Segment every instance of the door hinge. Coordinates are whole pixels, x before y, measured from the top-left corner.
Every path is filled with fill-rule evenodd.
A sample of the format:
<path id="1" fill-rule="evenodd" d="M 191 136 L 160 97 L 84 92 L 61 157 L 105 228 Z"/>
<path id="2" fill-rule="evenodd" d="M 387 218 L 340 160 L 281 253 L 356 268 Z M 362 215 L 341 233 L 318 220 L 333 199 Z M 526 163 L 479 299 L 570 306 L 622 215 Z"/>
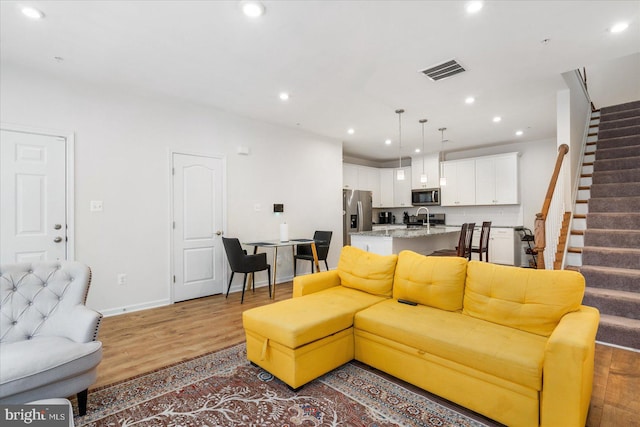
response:
<path id="1" fill-rule="evenodd" d="M 173 229 L 177 228 L 176 227 L 176 223 L 174 220 L 172 224 Z"/>
<path id="2" fill-rule="evenodd" d="M 177 276 L 173 275 L 173 283 L 176 283 L 176 277 Z"/>
<path id="3" fill-rule="evenodd" d="M 172 168 L 172 175 L 175 175 L 175 168 Z"/>

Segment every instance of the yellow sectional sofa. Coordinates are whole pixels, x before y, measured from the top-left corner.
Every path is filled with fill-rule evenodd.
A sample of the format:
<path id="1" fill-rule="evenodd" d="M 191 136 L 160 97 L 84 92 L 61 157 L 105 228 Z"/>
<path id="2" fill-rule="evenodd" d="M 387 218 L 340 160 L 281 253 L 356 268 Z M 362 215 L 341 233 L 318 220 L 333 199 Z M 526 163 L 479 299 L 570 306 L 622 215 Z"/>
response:
<path id="1" fill-rule="evenodd" d="M 591 396 L 595 342 L 600 313 L 594 308 L 581 305 L 585 281 L 578 272 L 523 269 L 451 257 L 427 257 L 408 251 L 401 252 L 397 258 L 379 256 L 351 247 L 344 247 L 336 270 L 298 277 L 294 281 L 294 298 L 244 312 L 248 358 L 292 386 L 298 387 L 353 358 L 498 421 L 511 426 L 584 426 Z M 341 340 L 338 352 L 324 344 L 333 340 Z M 287 357 L 273 357 L 284 345 Z M 403 304 L 397 300 L 412 301 L 415 305 Z M 391 288 L 387 281 L 392 273 Z"/>

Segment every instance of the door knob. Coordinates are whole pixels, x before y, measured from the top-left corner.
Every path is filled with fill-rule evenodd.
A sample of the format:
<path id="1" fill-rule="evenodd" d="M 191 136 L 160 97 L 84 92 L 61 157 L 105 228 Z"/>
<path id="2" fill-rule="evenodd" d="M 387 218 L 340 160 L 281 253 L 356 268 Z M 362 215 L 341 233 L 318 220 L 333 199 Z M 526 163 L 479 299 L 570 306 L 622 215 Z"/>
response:
<path id="1" fill-rule="evenodd" d="M 216 234 L 218 235 L 222 235 L 223 233 L 223 231 L 217 231 Z"/>
<path id="2" fill-rule="evenodd" d="M 55 224 L 54 227 L 55 230 L 58 230 L 62 228 L 62 225 L 60 224 Z"/>
<path id="3" fill-rule="evenodd" d="M 56 243 L 58 243 L 62 241 L 62 237 L 58 236 L 56 237 L 52 240 Z"/>

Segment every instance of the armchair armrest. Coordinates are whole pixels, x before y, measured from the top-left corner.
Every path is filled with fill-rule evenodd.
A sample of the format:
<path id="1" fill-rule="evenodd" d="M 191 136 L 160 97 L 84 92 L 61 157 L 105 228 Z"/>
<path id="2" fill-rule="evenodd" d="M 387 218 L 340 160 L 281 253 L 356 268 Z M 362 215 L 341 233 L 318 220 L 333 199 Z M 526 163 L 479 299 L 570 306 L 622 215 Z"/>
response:
<path id="1" fill-rule="evenodd" d="M 301 276 L 296 276 L 293 281 L 293 297 L 297 297 L 302 296 L 340 285 L 341 283 L 337 270 L 329 270 L 331 271 L 322 272 Z"/>
<path id="2" fill-rule="evenodd" d="M 75 305 L 73 309 L 63 315 L 57 316 L 46 325 L 46 335 L 52 335 L 63 336 L 73 341 L 80 343 L 86 343 L 96 340 L 100 323 L 102 318 L 102 314 L 94 310 L 83 305 Z"/>
<path id="3" fill-rule="evenodd" d="M 585 306 L 581 306 L 578 311 L 569 313 L 564 316 L 548 340 L 544 356 L 543 373 L 543 389 L 541 395 L 541 426 L 584 426 L 589 408 L 593 382 L 595 341 L 600 315 L 596 308 Z"/>

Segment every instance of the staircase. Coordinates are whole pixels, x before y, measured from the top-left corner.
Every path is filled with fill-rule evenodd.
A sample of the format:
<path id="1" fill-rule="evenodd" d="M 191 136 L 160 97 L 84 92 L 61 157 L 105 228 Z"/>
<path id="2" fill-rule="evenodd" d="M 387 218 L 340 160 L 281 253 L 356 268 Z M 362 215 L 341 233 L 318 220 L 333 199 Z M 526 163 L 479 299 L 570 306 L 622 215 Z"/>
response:
<path id="1" fill-rule="evenodd" d="M 568 269 L 578 269 L 585 277 L 587 286 L 583 303 L 598 308 L 601 314 L 601 320 L 597 336 L 597 341 L 640 350 L 640 101 L 603 108 L 592 116 L 573 222 L 566 264 Z"/>

